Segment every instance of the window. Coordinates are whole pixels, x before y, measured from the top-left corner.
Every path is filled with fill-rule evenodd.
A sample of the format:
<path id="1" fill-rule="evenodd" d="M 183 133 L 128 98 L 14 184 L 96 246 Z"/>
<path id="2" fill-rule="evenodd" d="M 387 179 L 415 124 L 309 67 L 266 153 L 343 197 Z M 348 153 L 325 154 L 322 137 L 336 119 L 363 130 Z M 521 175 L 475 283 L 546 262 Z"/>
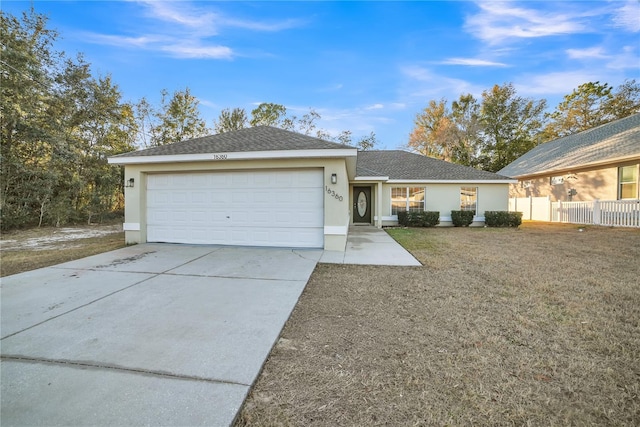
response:
<path id="1" fill-rule="evenodd" d="M 397 187 L 391 188 L 391 201 L 392 215 L 396 215 L 400 211 L 424 211 L 425 201 L 425 188 L 415 187 L 417 188 Z"/>
<path id="2" fill-rule="evenodd" d="M 564 184 L 564 177 L 562 176 L 552 176 L 550 179 L 550 184 L 553 185 L 559 185 Z"/>
<path id="3" fill-rule="evenodd" d="M 460 196 L 460 210 L 467 211 L 473 211 L 476 215 L 477 203 L 477 199 L 478 187 L 461 187 Z"/>
<path id="4" fill-rule="evenodd" d="M 521 188 L 526 189 L 530 188 L 532 184 L 532 181 L 530 180 L 526 180 L 528 181 L 521 181 Z"/>
<path id="5" fill-rule="evenodd" d="M 618 167 L 619 186 L 618 197 L 620 199 L 634 199 L 638 198 L 638 165 L 630 165 L 632 166 Z"/>

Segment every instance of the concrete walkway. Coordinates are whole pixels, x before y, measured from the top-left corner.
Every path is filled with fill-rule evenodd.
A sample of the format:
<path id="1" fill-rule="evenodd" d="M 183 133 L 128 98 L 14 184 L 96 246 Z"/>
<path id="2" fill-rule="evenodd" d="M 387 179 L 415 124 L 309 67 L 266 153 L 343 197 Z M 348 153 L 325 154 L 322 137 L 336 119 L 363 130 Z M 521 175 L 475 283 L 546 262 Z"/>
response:
<path id="1" fill-rule="evenodd" d="M 358 226 L 350 226 L 345 252 L 331 251 L 325 251 L 320 259 L 320 263 L 349 264 L 374 265 L 407 266 L 421 266 L 421 263 L 417 260 L 383 230 L 372 226 Z"/>

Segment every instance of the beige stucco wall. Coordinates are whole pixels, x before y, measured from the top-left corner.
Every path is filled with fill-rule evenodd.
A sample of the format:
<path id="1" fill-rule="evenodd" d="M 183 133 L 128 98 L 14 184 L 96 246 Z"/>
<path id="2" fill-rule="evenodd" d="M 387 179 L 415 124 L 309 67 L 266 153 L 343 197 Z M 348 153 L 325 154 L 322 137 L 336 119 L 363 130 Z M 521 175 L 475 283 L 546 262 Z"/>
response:
<path id="1" fill-rule="evenodd" d="M 618 200 L 618 168 L 622 166 L 635 165 L 639 164 L 638 160 L 593 168 L 557 172 L 541 176 L 520 179 L 518 183 L 510 185 L 510 197 L 543 197 L 550 196 L 552 201 L 569 201 L 568 191 L 573 188 L 576 192 L 572 197 L 571 201 L 614 200 Z M 551 185 L 551 176 L 564 176 L 564 184 Z"/>
<path id="2" fill-rule="evenodd" d="M 152 164 L 131 164 L 125 166 L 125 182 L 131 178 L 135 180 L 134 188 L 125 188 L 125 240 L 129 244 L 146 242 L 146 178 L 148 174 L 157 173 L 201 172 L 241 170 L 277 169 L 320 168 L 324 169 L 324 223 L 325 227 L 324 236 L 324 249 L 344 251 L 346 246 L 346 242 L 349 220 L 349 181 L 344 158 L 321 158 L 319 159 L 279 159 L 257 160 L 238 160 Z M 331 176 L 334 172 L 337 176 L 337 184 L 331 184 Z"/>
<path id="3" fill-rule="evenodd" d="M 440 211 L 441 226 L 451 225 L 451 210 L 460 210 L 460 187 L 478 187 L 477 221 L 472 225 L 484 225 L 483 219 L 485 210 L 508 211 L 509 184 L 505 183 L 494 184 L 478 183 L 439 183 L 419 184 L 413 183 L 411 184 L 383 184 L 382 189 L 381 209 L 382 225 L 387 226 L 397 225 L 397 218 L 391 215 L 391 189 L 395 187 L 425 187 L 425 211 Z"/>

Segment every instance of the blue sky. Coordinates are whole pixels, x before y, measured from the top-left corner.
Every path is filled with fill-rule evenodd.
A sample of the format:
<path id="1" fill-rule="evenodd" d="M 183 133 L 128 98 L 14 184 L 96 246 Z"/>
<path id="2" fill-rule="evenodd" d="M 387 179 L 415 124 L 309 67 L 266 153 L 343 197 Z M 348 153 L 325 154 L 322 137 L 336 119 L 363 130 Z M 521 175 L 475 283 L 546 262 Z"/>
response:
<path id="1" fill-rule="evenodd" d="M 144 97 L 158 105 L 162 88 L 172 91 L 188 87 L 200 101 L 200 111 L 210 127 L 222 108 L 244 107 L 248 113 L 261 101 L 284 104 L 290 113 L 301 116 L 313 108 L 323 116 L 318 126 L 335 134 L 348 128 L 356 138 L 375 131 L 380 148 L 395 149 L 406 144 L 415 117 L 431 99 L 456 100 L 460 94 L 470 93 L 477 97 L 492 85 L 513 82 L 520 96 L 547 99 L 551 109 L 578 85 L 593 80 L 617 86 L 627 79 L 640 79 L 640 1 L 605 1 L 353 2 L 75 1 L 33 1 L 36 11 L 50 16 L 49 25 L 62 35 L 57 47 L 72 56 L 81 51 L 97 76 L 111 74 L 128 102 Z M 16 14 L 28 9 L 32 2 L 2 1 L 3 11 Z"/>

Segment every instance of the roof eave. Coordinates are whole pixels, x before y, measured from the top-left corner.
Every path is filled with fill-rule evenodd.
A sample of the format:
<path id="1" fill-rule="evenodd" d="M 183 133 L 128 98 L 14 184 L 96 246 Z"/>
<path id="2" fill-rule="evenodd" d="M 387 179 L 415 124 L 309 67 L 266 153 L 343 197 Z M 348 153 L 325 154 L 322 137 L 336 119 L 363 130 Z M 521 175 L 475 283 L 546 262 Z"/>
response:
<path id="1" fill-rule="evenodd" d="M 386 176 L 359 176 L 355 177 L 354 181 L 388 181 L 390 177 Z"/>
<path id="2" fill-rule="evenodd" d="M 240 152 L 208 153 L 164 155 L 136 156 L 125 156 L 108 157 L 108 163 L 117 165 L 136 164 L 177 163 L 189 162 L 208 161 L 247 160 L 278 159 L 309 158 L 336 158 L 357 157 L 357 148 L 352 149 L 322 149 L 300 150 L 283 150 Z"/>
<path id="3" fill-rule="evenodd" d="M 640 160 L 640 154 L 633 154 L 635 155 L 624 156 L 600 161 L 584 163 L 578 165 L 557 167 L 540 171 L 526 173 L 512 176 L 514 178 L 519 180 L 566 172 L 583 169 L 612 165 L 624 162 L 636 160 Z"/>
<path id="4" fill-rule="evenodd" d="M 458 179 L 454 180 L 446 179 L 391 179 L 386 182 L 392 184 L 514 184 L 519 181 L 516 179 Z"/>

